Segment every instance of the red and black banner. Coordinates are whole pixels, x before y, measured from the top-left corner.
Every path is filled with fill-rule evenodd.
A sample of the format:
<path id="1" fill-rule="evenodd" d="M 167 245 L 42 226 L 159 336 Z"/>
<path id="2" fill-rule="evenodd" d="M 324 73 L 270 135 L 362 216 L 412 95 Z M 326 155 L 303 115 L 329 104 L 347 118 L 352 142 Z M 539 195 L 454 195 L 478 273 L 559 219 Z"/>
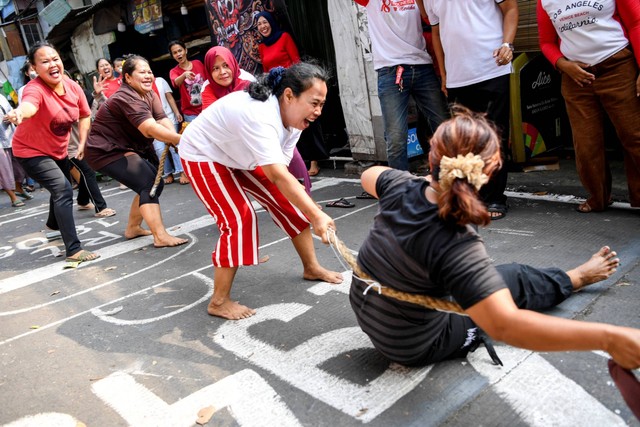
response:
<path id="1" fill-rule="evenodd" d="M 206 0 L 206 10 L 211 32 L 212 43 L 228 48 L 235 56 L 241 68 L 255 75 L 260 74 L 262 70 L 258 50 L 258 45 L 261 39 L 256 28 L 256 15 L 263 11 L 270 11 L 286 32 L 290 25 L 284 0 Z"/>

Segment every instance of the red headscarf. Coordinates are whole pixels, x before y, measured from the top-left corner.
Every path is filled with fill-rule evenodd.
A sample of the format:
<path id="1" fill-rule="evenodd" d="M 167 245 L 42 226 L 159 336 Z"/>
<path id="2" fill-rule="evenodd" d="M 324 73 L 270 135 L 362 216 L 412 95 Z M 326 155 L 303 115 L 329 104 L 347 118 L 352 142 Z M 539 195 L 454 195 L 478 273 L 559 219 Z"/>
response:
<path id="1" fill-rule="evenodd" d="M 204 64 L 209 85 L 217 99 L 221 98 L 229 93 L 245 89 L 250 83 L 250 81 L 241 79 L 239 78 L 240 74 L 240 68 L 235 57 L 230 50 L 221 46 L 217 46 L 209 49 L 205 56 Z M 221 56 L 230 68 L 232 75 L 232 81 L 230 85 L 226 87 L 221 86 L 215 82 L 211 74 L 217 56 Z"/>

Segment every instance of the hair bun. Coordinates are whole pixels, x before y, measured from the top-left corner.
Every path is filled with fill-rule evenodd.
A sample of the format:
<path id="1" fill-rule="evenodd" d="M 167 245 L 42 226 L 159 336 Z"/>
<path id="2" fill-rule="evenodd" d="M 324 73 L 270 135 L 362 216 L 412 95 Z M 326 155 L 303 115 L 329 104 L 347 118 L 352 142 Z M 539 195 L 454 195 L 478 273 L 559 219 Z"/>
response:
<path id="1" fill-rule="evenodd" d="M 267 83 L 272 89 L 275 92 L 276 89 L 280 84 L 283 78 L 286 68 L 282 67 L 283 66 L 279 66 L 274 68 L 269 71 L 267 79 Z"/>

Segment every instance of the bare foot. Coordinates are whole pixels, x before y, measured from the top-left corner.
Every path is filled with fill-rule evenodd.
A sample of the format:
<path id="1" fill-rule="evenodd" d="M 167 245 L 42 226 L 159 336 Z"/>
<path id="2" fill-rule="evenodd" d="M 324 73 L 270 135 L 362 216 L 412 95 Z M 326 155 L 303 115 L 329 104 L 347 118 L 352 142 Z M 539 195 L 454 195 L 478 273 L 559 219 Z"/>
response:
<path id="1" fill-rule="evenodd" d="M 179 238 L 171 235 L 167 235 L 167 236 L 161 239 L 159 238 L 154 241 L 154 247 L 158 248 L 167 247 L 173 247 L 185 244 L 188 242 L 188 239 Z"/>
<path id="2" fill-rule="evenodd" d="M 303 273 L 304 280 L 317 281 L 322 281 L 335 284 L 339 284 L 343 282 L 343 278 L 341 273 L 336 272 L 328 270 L 320 266 L 316 267 L 318 268 L 312 269 L 310 268 L 305 270 Z"/>
<path id="3" fill-rule="evenodd" d="M 603 246 L 597 253 L 593 254 L 589 260 L 583 264 L 567 272 L 571 280 L 574 290 L 578 290 L 584 287 L 606 279 L 612 275 L 616 270 L 620 263 L 617 253 L 611 250 L 608 246 Z"/>
<path id="4" fill-rule="evenodd" d="M 320 170 L 319 166 L 317 161 L 314 160 L 310 162 L 310 167 L 308 171 L 309 176 L 315 176 L 319 174 Z"/>
<path id="5" fill-rule="evenodd" d="M 130 240 L 138 237 L 147 236 L 152 234 L 151 231 L 145 229 L 139 226 L 136 227 L 128 228 L 125 231 L 124 235 L 126 239 Z"/>
<path id="6" fill-rule="evenodd" d="M 253 316 L 256 312 L 255 310 L 240 304 L 237 301 L 226 300 L 221 304 L 216 304 L 212 301 L 208 304 L 207 310 L 209 315 L 220 317 L 231 320 L 239 320 Z"/>

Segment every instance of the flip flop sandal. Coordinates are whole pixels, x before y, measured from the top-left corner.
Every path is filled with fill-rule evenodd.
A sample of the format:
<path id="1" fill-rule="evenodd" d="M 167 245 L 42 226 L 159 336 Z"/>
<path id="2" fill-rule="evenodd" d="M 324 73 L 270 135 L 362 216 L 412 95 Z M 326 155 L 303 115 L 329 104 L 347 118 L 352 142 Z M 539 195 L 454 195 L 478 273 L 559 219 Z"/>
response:
<path id="1" fill-rule="evenodd" d="M 14 207 L 24 207 L 25 205 L 25 203 L 17 199 L 11 203 L 11 206 Z"/>
<path id="2" fill-rule="evenodd" d="M 576 211 L 577 211 L 581 213 L 591 213 L 592 211 L 592 209 L 588 202 L 585 202 L 580 204 L 576 207 Z"/>
<path id="3" fill-rule="evenodd" d="M 61 239 L 61 232 L 59 231 L 52 231 L 46 233 L 45 236 L 46 237 L 48 241 L 53 241 L 59 239 Z"/>
<path id="4" fill-rule="evenodd" d="M 116 215 L 116 211 L 110 208 L 106 208 L 102 210 L 94 215 L 94 217 L 101 218 L 105 218 L 110 217 Z"/>
<path id="5" fill-rule="evenodd" d="M 78 256 L 71 257 L 67 257 L 66 260 L 68 262 L 82 262 L 91 261 L 99 258 L 100 256 L 101 255 L 86 250 L 82 250 L 76 255 Z"/>
<path id="6" fill-rule="evenodd" d="M 96 259 L 100 257 L 100 255 L 86 250 L 81 250 L 77 257 L 67 257 L 65 261 L 66 261 L 65 269 L 72 268 L 77 268 L 82 262 L 91 261 Z"/>
<path id="7" fill-rule="evenodd" d="M 94 210 L 95 208 L 93 204 L 91 203 L 84 205 L 78 205 L 78 209 L 79 211 L 88 210 Z"/>
<path id="8" fill-rule="evenodd" d="M 490 214 L 493 213 L 499 215 L 491 215 L 491 220 L 497 220 L 501 219 L 505 217 L 508 211 L 508 206 L 505 204 L 496 203 L 492 203 L 488 205 L 487 209 Z"/>
<path id="9" fill-rule="evenodd" d="M 328 207 L 347 208 L 351 208 L 355 207 L 355 205 L 344 198 L 340 198 L 340 199 L 333 201 L 327 203 L 326 206 Z"/>
<path id="10" fill-rule="evenodd" d="M 360 195 L 356 196 L 356 199 L 375 199 L 375 197 L 369 193 L 365 191 L 363 191 Z"/>
<path id="11" fill-rule="evenodd" d="M 24 191 L 26 192 L 17 192 L 15 193 L 17 196 L 22 198 L 26 200 L 30 200 L 34 198 L 34 196 L 28 192 Z"/>

